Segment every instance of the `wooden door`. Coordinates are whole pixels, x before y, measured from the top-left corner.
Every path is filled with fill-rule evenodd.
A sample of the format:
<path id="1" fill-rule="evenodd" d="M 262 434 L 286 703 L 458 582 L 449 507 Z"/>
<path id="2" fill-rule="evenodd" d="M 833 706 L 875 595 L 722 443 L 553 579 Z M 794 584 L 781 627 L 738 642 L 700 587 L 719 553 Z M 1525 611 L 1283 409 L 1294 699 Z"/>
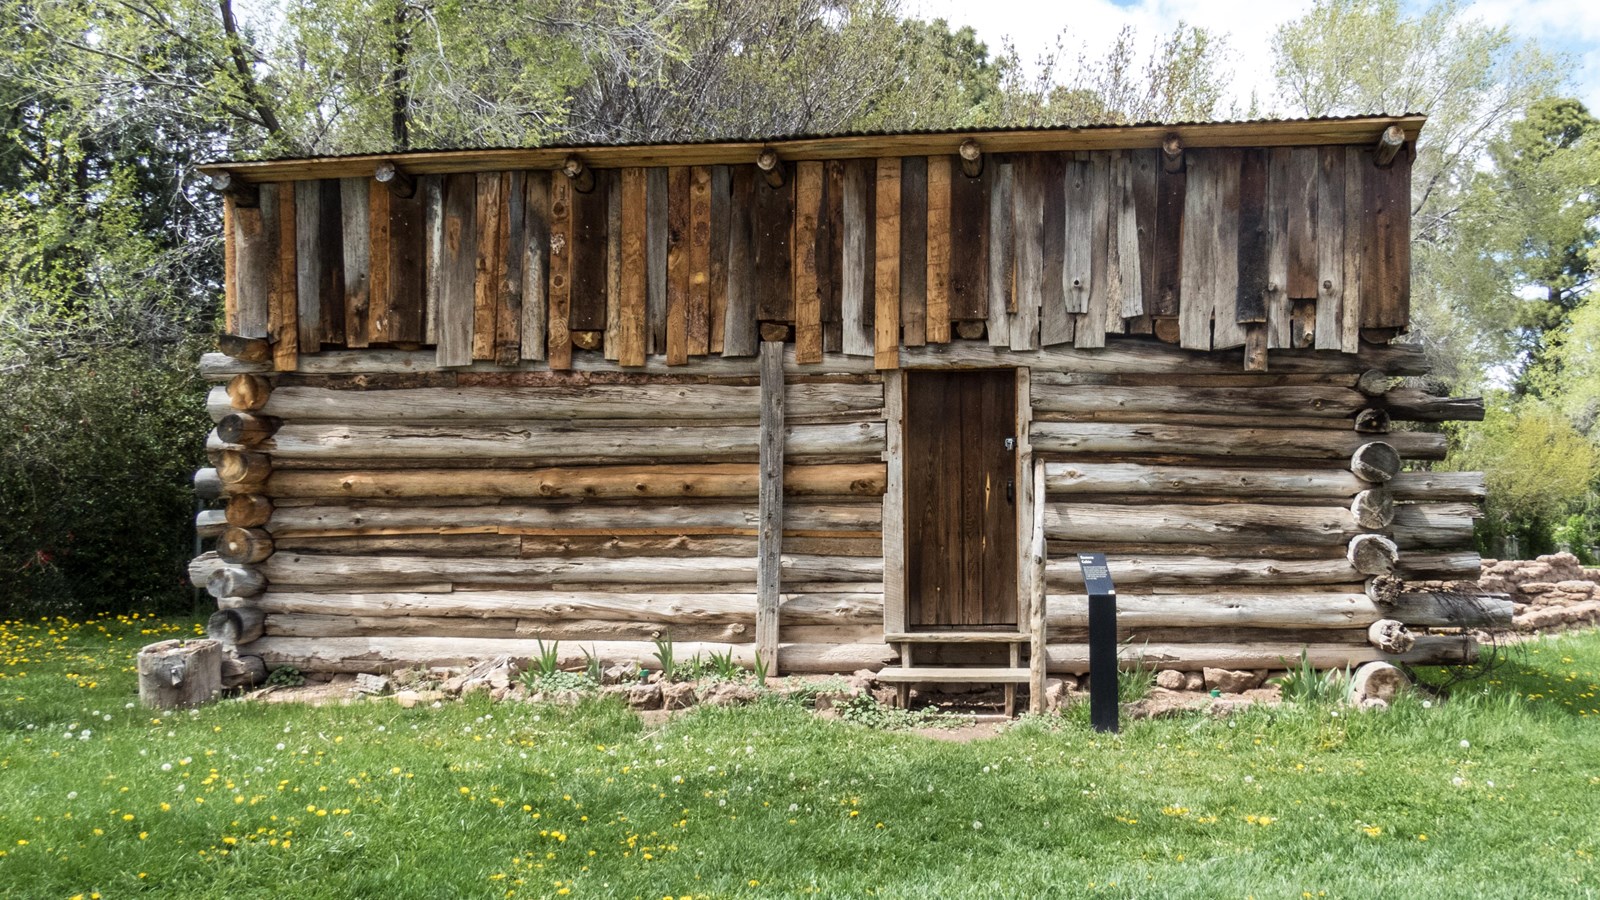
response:
<path id="1" fill-rule="evenodd" d="M 912 371 L 906 372 L 904 442 L 907 623 L 922 630 L 1017 625 L 1017 573 L 1015 372 L 1011 370 L 951 371 Z"/>

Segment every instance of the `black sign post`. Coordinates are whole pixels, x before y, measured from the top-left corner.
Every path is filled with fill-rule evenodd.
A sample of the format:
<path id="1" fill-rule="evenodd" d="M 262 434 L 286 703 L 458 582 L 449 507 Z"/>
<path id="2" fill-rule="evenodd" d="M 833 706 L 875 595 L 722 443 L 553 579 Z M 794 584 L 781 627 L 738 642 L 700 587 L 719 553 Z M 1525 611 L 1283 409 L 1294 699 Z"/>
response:
<path id="1" fill-rule="evenodd" d="M 1115 589 L 1103 553 L 1079 553 L 1078 559 L 1084 580 L 1089 605 L 1088 632 L 1090 671 L 1090 713 L 1092 726 L 1096 731 L 1113 732 L 1119 731 L 1118 676 L 1119 667 L 1117 641 Z"/>

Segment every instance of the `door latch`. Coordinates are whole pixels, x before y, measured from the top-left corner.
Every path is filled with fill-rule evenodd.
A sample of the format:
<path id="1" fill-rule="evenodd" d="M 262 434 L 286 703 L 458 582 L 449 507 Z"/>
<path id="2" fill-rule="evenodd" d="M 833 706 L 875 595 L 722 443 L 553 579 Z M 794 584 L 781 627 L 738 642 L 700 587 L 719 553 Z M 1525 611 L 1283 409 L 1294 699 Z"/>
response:
<path id="1" fill-rule="evenodd" d="M 1010 452 L 1015 450 L 1017 441 L 1015 437 L 1006 437 L 1003 441 L 1003 446 L 1006 451 Z"/>
<path id="2" fill-rule="evenodd" d="M 1008 478 L 1006 484 L 1006 499 L 1009 504 L 1014 504 L 1015 500 L 1015 478 Z"/>

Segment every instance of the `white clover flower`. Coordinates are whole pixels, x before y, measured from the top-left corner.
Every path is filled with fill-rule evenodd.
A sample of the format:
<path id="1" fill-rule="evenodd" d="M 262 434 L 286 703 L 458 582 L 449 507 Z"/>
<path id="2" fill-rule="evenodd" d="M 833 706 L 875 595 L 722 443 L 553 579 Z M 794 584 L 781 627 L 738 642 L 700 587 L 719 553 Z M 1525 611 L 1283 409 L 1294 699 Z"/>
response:
<path id="1" fill-rule="evenodd" d="M 1463 749 L 1469 748 L 1470 744 L 1468 740 L 1464 739 L 1459 741 L 1459 746 Z"/>
<path id="2" fill-rule="evenodd" d="M 982 821 L 974 820 L 972 826 L 974 830 L 981 830 L 983 827 Z"/>
<path id="3" fill-rule="evenodd" d="M 78 797 L 78 793 L 75 791 L 71 791 L 65 796 L 69 801 L 74 800 Z"/>
<path id="4" fill-rule="evenodd" d="M 276 751 L 282 751 L 286 749 L 286 745 L 282 742 L 278 742 L 275 746 Z"/>
<path id="5" fill-rule="evenodd" d="M 163 763 L 161 766 L 161 770 L 164 772 L 170 772 L 172 768 L 171 763 Z"/>

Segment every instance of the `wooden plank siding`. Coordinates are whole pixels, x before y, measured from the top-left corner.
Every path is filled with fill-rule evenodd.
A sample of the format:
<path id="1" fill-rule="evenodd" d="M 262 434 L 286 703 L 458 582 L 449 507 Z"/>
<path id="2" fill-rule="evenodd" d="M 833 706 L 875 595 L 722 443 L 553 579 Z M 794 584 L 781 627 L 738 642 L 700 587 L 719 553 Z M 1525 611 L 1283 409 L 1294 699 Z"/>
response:
<path id="1" fill-rule="evenodd" d="M 674 367 L 705 356 L 754 357 L 763 338 L 794 342 L 802 365 L 820 365 L 831 352 L 873 358 L 880 370 L 900 366 L 905 351 L 971 338 L 1019 354 L 1055 347 L 1100 348 L 1119 335 L 1150 335 L 1195 351 L 1249 347 L 1257 366 L 1267 350 L 1306 348 L 1354 354 L 1364 332 L 1397 333 L 1409 325 L 1409 147 L 1380 169 L 1368 145 L 1187 147 L 1176 164 L 1148 147 L 984 154 L 978 177 L 968 177 L 955 154 L 783 160 L 771 181 L 752 164 L 698 163 L 595 168 L 591 191 L 549 170 L 495 170 L 416 177 L 403 188 L 351 176 L 264 184 L 257 207 L 227 202 L 227 328 L 240 336 L 267 338 L 283 367 L 302 354 L 349 348 L 434 346 L 441 367 L 543 360 L 552 370 L 572 367 L 575 351 L 634 369 L 661 357 Z"/>

